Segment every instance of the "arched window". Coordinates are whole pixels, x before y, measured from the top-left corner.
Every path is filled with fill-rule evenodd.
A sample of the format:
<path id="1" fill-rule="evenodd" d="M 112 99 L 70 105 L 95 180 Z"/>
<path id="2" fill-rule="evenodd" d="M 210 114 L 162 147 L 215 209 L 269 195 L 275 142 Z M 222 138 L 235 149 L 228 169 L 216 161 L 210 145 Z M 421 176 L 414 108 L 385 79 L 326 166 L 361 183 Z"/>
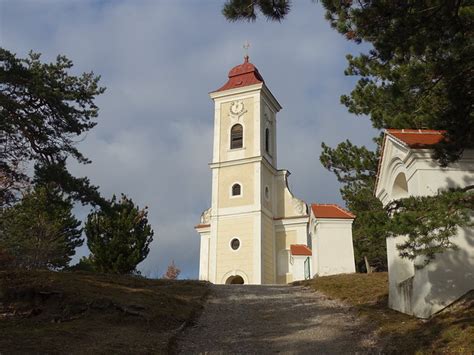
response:
<path id="1" fill-rule="evenodd" d="M 232 186 L 232 196 L 240 196 L 241 194 L 241 185 L 237 183 Z"/>
<path id="2" fill-rule="evenodd" d="M 242 148 L 243 144 L 243 129 L 242 125 L 238 124 L 235 124 L 231 129 L 231 142 L 230 147 L 231 149 L 235 149 Z"/>
<path id="3" fill-rule="evenodd" d="M 265 131 L 265 151 L 268 153 L 270 153 L 270 133 L 269 128 L 266 128 Z"/>

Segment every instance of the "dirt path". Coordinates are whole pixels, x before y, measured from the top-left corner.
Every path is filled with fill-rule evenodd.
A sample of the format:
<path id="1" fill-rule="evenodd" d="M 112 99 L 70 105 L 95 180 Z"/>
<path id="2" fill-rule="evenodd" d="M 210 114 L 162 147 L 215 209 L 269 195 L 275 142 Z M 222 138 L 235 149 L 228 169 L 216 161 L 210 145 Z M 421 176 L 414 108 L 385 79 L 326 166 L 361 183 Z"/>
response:
<path id="1" fill-rule="evenodd" d="M 205 309 L 195 325 L 186 329 L 178 338 L 178 353 L 273 353 L 277 352 L 290 353 L 348 353 L 376 351 L 374 341 L 370 339 L 370 334 L 349 308 L 335 301 L 329 300 L 322 295 L 298 286 L 250 286 L 229 285 L 225 286 L 214 286 Z"/>

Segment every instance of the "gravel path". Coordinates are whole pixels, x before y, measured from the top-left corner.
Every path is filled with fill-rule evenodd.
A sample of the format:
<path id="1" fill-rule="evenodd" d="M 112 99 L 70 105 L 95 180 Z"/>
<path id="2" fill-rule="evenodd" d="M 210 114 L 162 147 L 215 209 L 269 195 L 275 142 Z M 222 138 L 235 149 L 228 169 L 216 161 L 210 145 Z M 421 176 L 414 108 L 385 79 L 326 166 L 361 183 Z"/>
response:
<path id="1" fill-rule="evenodd" d="M 191 353 L 221 354 L 236 353 L 275 353 L 280 352 L 289 354 L 316 353 L 320 354 L 376 352 L 375 343 L 366 328 L 349 308 L 338 302 L 328 299 L 323 295 L 299 286 L 268 286 L 214 285 L 207 304 L 196 324 L 186 329 L 177 339 L 178 352 L 186 354 Z"/>

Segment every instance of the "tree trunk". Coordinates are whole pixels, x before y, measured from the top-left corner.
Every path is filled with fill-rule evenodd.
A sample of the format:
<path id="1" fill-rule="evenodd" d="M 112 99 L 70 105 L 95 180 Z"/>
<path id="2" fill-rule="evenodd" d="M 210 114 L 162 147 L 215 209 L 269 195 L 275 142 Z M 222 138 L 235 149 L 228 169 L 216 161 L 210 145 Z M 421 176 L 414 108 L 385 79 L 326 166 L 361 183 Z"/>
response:
<path id="1" fill-rule="evenodd" d="M 365 266 L 366 264 L 366 269 L 368 274 L 372 273 L 372 269 L 370 265 L 366 256 L 364 256 Z"/>

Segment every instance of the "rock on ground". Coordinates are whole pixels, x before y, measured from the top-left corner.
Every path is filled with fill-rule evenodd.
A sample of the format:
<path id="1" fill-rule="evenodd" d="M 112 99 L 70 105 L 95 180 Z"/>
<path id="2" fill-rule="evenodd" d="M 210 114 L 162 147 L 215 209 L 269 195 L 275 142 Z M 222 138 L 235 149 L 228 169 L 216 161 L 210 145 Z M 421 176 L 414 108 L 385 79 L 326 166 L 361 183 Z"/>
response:
<path id="1" fill-rule="evenodd" d="M 177 339 L 177 349 L 179 353 L 219 353 L 223 354 L 234 353 L 256 353 L 319 354 L 378 352 L 370 331 L 353 312 L 349 307 L 303 287 L 298 286 L 214 285 L 211 294 L 202 314 L 195 324 L 185 329 Z"/>

